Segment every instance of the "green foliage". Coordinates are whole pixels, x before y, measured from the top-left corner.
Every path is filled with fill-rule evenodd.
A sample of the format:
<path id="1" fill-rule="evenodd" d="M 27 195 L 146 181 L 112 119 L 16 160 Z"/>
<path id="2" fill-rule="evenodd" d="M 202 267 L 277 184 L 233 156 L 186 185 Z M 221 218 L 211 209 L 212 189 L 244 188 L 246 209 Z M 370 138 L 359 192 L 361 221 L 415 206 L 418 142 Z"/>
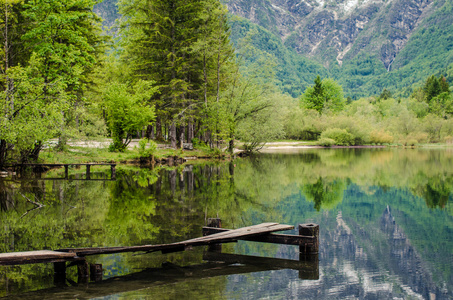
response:
<path id="1" fill-rule="evenodd" d="M 84 128 L 80 127 L 82 111 L 86 114 L 90 111 L 82 108 L 84 100 L 83 94 L 89 83 L 89 75 L 95 66 L 103 44 L 99 28 L 100 20 L 92 11 L 95 0 L 76 1 L 72 0 L 54 1 L 33 0 L 29 1 L 10 1 L 1 5 L 2 21 L 0 27 L 2 31 L 1 39 L 4 49 L 0 53 L 2 63 L 0 85 L 2 89 L 2 116 L 6 116 L 1 123 L 10 128 L 16 126 L 24 128 L 29 126 L 42 133 L 29 133 L 18 128 L 16 138 L 6 137 L 1 142 L 9 147 L 0 147 L 0 165 L 4 164 L 9 154 L 14 155 L 8 159 L 27 161 L 37 159 L 42 146 L 46 139 L 58 137 L 62 148 L 68 138 Z M 25 113 L 31 116 L 28 121 L 19 116 Z M 42 121 L 36 120 L 40 114 Z M 19 125 L 24 121 L 30 124 Z M 72 128 L 78 126 L 77 130 Z M 45 123 L 45 118 L 49 123 Z"/>
<path id="2" fill-rule="evenodd" d="M 241 40 L 249 34 L 249 32 L 254 32 L 251 42 L 254 47 L 263 52 L 271 55 L 276 58 L 276 63 L 275 69 L 276 75 L 274 80 L 276 84 L 284 94 L 288 94 L 294 97 L 299 97 L 302 93 L 312 82 L 312 78 L 319 74 L 324 77 L 327 76 L 327 70 L 320 64 L 302 56 L 292 49 L 282 43 L 280 38 L 273 33 L 258 25 L 254 24 L 248 20 L 236 16 L 232 16 L 229 21 L 231 28 L 231 38 L 238 50 L 242 51 Z M 245 59 L 245 67 L 254 62 L 254 57 Z M 290 38 L 285 43 L 290 43 Z"/>
<path id="3" fill-rule="evenodd" d="M 305 184 L 302 188 L 302 193 L 306 196 L 308 200 L 314 202 L 314 208 L 319 212 L 323 206 L 324 209 L 331 209 L 340 203 L 343 199 L 343 193 L 346 187 L 345 182 L 341 181 L 325 182 L 323 178 L 320 177 L 315 183 L 311 184 Z"/>
<path id="4" fill-rule="evenodd" d="M 336 141 L 335 140 L 330 138 L 323 137 L 318 140 L 319 145 L 326 147 L 330 147 L 336 144 Z"/>
<path id="5" fill-rule="evenodd" d="M 149 140 L 145 138 L 144 138 L 139 141 L 139 148 L 138 148 L 140 156 L 143 157 L 153 157 L 156 153 L 157 147 L 157 143 L 151 140 Z M 146 146 L 149 144 L 149 147 Z"/>
<path id="6" fill-rule="evenodd" d="M 375 130 L 370 133 L 370 143 L 375 144 L 390 144 L 393 142 L 394 138 L 388 133 L 382 130 Z"/>
<path id="7" fill-rule="evenodd" d="M 325 79 L 321 81 L 319 74 L 315 80 L 313 86 L 307 88 L 301 98 L 301 102 L 303 107 L 307 109 L 313 109 L 320 113 L 338 113 L 344 109 L 345 101 L 342 88 L 337 82 L 330 78 Z"/>
<path id="8" fill-rule="evenodd" d="M 331 128 L 324 131 L 321 135 L 321 140 L 330 139 L 334 141 L 335 145 L 346 146 L 355 145 L 355 140 L 353 135 L 348 132 L 344 129 L 335 128 Z"/>
<path id="9" fill-rule="evenodd" d="M 106 109 L 106 113 L 107 122 L 110 128 L 113 142 L 110 148 L 113 151 L 124 151 L 132 138 L 131 133 L 136 131 L 151 123 L 155 116 L 154 107 L 147 105 L 147 100 L 156 93 L 157 89 L 152 87 L 153 82 L 140 81 L 132 88 L 132 92 L 128 89 L 127 85 L 115 82 L 110 84 L 106 89 L 103 95 L 104 103 Z"/>
<path id="10" fill-rule="evenodd" d="M 44 81 L 43 77 L 39 76 L 43 61 L 33 56 L 28 67 L 14 67 L 9 69 L 7 73 L 9 78 L 15 82 L 15 89 L 11 92 L 7 90 L 0 92 L 0 96 L 1 106 L 4 112 L 0 120 L 0 135 L 3 143 L 11 144 L 14 148 L 9 148 L 9 154 L 6 148 L 2 148 L 2 157 L 0 160 L 0 164 L 4 164 L 7 158 L 17 160 L 27 160 L 28 156 L 23 154 L 33 150 L 37 147 L 40 148 L 36 141 L 44 141 L 55 136 L 59 131 L 63 123 L 63 112 L 68 109 L 67 95 L 65 92 L 67 85 L 62 79 L 49 84 Z M 46 90 L 45 94 L 42 90 Z"/>
<path id="11" fill-rule="evenodd" d="M 154 82 L 153 86 L 158 88 L 160 93 L 149 100 L 155 105 L 158 126 L 169 124 L 169 137 L 172 147 L 176 147 L 176 140 L 181 138 L 176 136 L 176 125 L 191 125 L 198 120 L 203 124 L 204 112 L 210 102 L 219 101 L 221 91 L 227 88 L 229 72 L 235 69 L 233 57 L 234 52 L 229 41 L 229 30 L 227 22 L 225 7 L 217 0 L 190 1 L 176 0 L 169 1 L 163 0 L 153 1 L 141 0 L 132 2 L 123 0 L 118 2 L 120 13 L 125 17 L 121 19 L 121 44 L 124 50 L 121 57 L 123 64 L 128 65 L 132 71 L 131 76 L 133 81 L 140 79 L 150 80 Z M 159 131 L 157 139 L 163 139 Z"/>
<path id="12" fill-rule="evenodd" d="M 392 95 L 390 91 L 384 88 L 384 89 L 379 96 L 378 100 L 386 100 L 393 97 L 392 96 Z"/>

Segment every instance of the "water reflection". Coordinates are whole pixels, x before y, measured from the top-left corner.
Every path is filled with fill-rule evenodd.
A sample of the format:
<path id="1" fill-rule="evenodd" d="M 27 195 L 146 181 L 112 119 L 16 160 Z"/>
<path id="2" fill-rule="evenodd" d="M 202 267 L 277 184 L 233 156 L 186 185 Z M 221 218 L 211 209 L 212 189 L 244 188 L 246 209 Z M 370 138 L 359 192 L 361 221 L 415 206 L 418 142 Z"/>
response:
<path id="1" fill-rule="evenodd" d="M 319 280 L 302 280 L 297 270 L 276 270 L 220 276 L 214 279 L 180 281 L 151 287 L 145 291 L 110 292 L 118 297 L 145 297 L 151 295 L 195 295 L 199 298 L 253 298 L 268 297 L 296 299 L 389 298 L 405 298 L 444 299 L 453 298 L 453 207 L 452 202 L 453 154 L 450 150 L 344 149 L 329 150 L 315 149 L 286 155 L 268 154 L 249 159 L 215 164 L 205 164 L 157 169 L 118 168 L 116 181 L 99 182 L 79 181 L 0 181 L 1 224 L 0 239 L 1 252 L 41 249 L 169 243 L 200 236 L 206 218 L 220 216 L 224 228 L 234 228 L 272 221 L 293 225 L 309 222 L 320 223 Z M 203 254 L 194 250 L 183 254 L 161 255 L 125 255 L 98 257 L 95 262 L 104 264 L 104 279 L 140 272 L 150 268 L 160 268 L 165 261 L 183 267 L 203 264 Z M 52 287 L 52 268 L 35 265 L 15 267 L 0 267 L 0 296 L 19 294 L 28 290 Z M 224 247 L 227 253 L 272 257 L 283 259 L 298 259 L 298 247 L 241 242 Z M 28 199 L 45 205 L 38 210 Z M 200 284 L 207 287 L 204 292 L 195 286 Z"/>

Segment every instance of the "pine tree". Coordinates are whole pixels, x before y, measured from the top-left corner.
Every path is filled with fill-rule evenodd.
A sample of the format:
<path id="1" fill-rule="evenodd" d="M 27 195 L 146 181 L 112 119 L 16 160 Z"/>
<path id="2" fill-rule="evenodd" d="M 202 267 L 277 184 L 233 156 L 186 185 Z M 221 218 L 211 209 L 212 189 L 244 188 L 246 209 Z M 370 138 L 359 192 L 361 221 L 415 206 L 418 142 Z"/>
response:
<path id="1" fill-rule="evenodd" d="M 159 123 L 165 123 L 170 126 L 170 138 L 173 147 L 176 147 L 176 126 L 181 125 L 181 133 L 178 138 L 182 142 L 184 135 L 185 125 L 192 122 L 196 119 L 202 117 L 201 110 L 206 105 L 210 95 L 218 95 L 221 84 L 222 62 L 231 57 L 232 50 L 226 54 L 225 45 L 230 43 L 226 31 L 225 11 L 218 0 L 154 0 L 142 0 L 128 1 L 124 0 L 119 3 L 120 11 L 123 16 L 122 25 L 122 35 L 124 51 L 123 59 L 132 69 L 133 77 L 142 79 L 155 81 L 155 85 L 159 88 L 160 94 L 151 101 L 156 105 L 157 121 L 157 136 L 160 137 Z"/>

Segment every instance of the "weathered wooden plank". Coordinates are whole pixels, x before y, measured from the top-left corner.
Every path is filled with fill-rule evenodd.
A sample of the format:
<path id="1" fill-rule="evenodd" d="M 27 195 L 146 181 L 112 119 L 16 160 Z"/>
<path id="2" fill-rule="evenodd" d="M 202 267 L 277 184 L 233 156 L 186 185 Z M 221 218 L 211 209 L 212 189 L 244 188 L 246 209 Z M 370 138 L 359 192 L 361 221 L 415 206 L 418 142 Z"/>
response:
<path id="1" fill-rule="evenodd" d="M 257 225 L 221 232 L 211 235 L 201 237 L 181 242 L 179 244 L 195 245 L 199 243 L 211 243 L 213 242 L 220 243 L 232 240 L 236 240 L 242 238 L 242 237 L 253 236 L 271 233 L 271 232 L 289 230 L 294 229 L 294 226 L 290 225 L 286 225 L 277 223 L 263 223 Z"/>
<path id="2" fill-rule="evenodd" d="M 0 265 L 23 264 L 38 263 L 45 262 L 49 262 L 68 261 L 76 259 L 77 257 L 76 253 L 61 252 L 55 251 L 45 250 L 40 251 L 15 252 L 8 253 L 4 253 L 0 254 Z"/>
<path id="3" fill-rule="evenodd" d="M 275 223 L 264 223 L 262 224 L 231 230 L 227 232 L 221 232 L 211 235 L 175 243 L 162 245 L 148 245 L 125 247 L 110 247 L 90 248 L 68 249 L 60 249 L 57 251 L 75 252 L 79 256 L 84 256 L 100 254 L 108 254 L 128 252 L 150 252 L 161 251 L 164 253 L 183 251 L 188 247 L 209 245 L 217 243 L 223 243 L 234 242 L 243 237 L 250 236 L 248 237 L 267 234 L 271 232 L 294 229 L 294 226 Z"/>
<path id="4" fill-rule="evenodd" d="M 291 235 L 285 234 L 281 234 L 269 233 L 264 235 L 244 237 L 238 238 L 238 240 L 242 240 L 260 242 L 279 244 L 294 245 L 311 245 L 315 242 L 315 238 L 311 236 Z M 230 231 L 230 229 L 217 228 L 211 227 L 203 227 L 203 235 L 209 235 L 214 234 L 219 232 L 223 232 Z"/>

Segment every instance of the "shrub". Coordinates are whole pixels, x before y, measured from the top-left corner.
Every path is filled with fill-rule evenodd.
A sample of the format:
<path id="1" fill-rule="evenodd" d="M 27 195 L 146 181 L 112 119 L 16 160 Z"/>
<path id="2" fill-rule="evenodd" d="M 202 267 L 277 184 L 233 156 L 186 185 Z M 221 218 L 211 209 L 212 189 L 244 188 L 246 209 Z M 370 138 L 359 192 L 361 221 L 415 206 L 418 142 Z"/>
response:
<path id="1" fill-rule="evenodd" d="M 408 139 L 405 144 L 407 146 L 414 146 L 418 144 L 418 141 L 415 139 Z"/>
<path id="2" fill-rule="evenodd" d="M 344 129 L 334 128 L 330 128 L 332 129 L 328 129 L 321 134 L 321 140 L 324 139 L 330 139 L 334 140 L 336 145 L 342 145 L 346 146 L 355 144 L 355 139 L 353 135 L 348 132 Z"/>
<path id="3" fill-rule="evenodd" d="M 334 140 L 330 138 L 322 138 L 321 139 L 320 138 L 318 142 L 321 146 L 328 147 L 332 147 L 330 146 L 335 145 L 335 140 Z"/>
<path id="4" fill-rule="evenodd" d="M 139 148 L 138 148 L 140 156 L 143 157 L 153 157 L 155 154 L 157 149 L 157 145 L 154 141 L 144 138 L 139 141 Z M 149 141 L 149 146 L 147 149 L 146 147 L 148 143 Z"/>
<path id="5" fill-rule="evenodd" d="M 389 144 L 393 142 L 394 139 L 395 138 L 386 132 L 379 130 L 375 130 L 370 133 L 370 141 L 371 143 L 380 144 Z"/>

